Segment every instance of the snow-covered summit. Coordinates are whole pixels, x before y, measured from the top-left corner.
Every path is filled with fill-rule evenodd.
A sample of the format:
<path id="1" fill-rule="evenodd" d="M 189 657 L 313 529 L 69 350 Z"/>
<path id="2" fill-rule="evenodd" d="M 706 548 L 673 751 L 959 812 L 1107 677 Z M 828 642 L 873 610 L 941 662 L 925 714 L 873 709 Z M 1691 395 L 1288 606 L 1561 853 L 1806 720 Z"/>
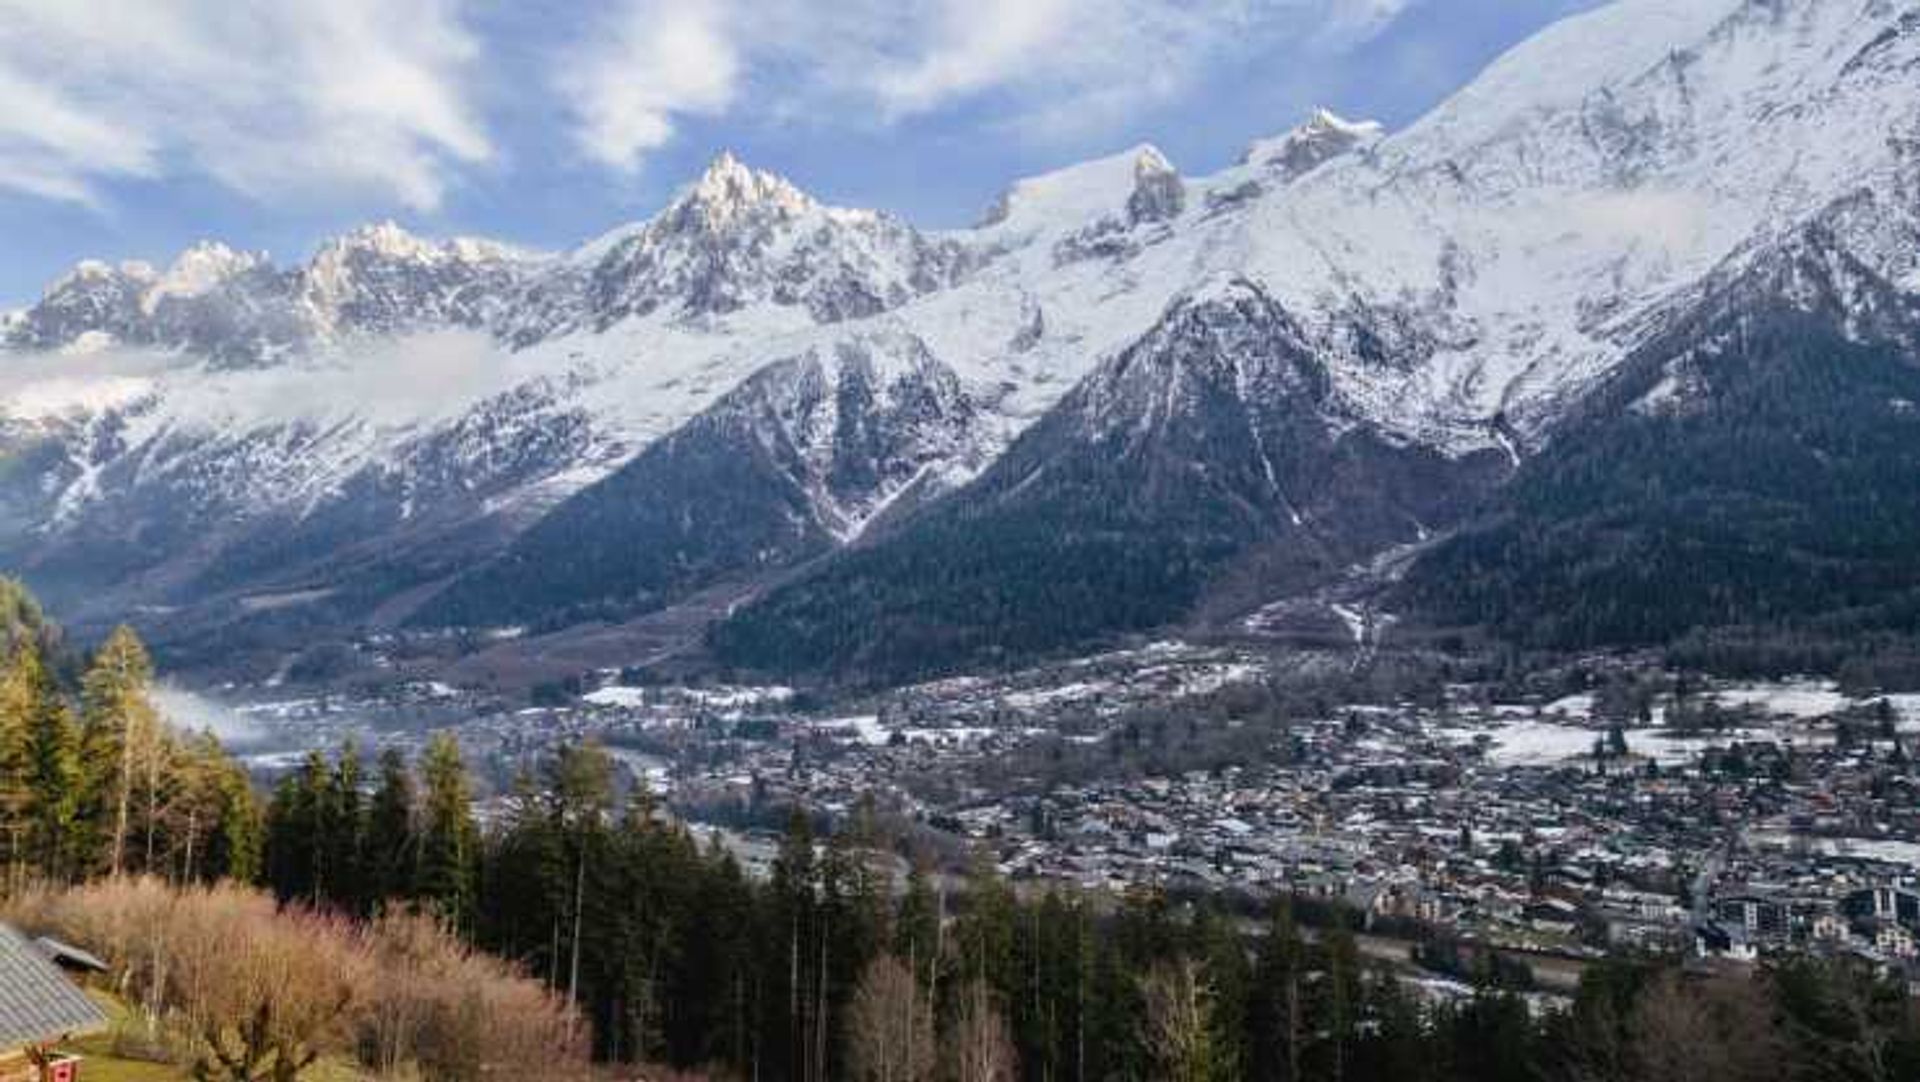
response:
<path id="1" fill-rule="evenodd" d="M 816 208 L 815 201 L 786 178 L 775 174 L 750 168 L 727 150 L 715 157 L 697 180 L 682 191 L 662 217 L 678 225 L 718 232 L 751 214 L 770 214 L 796 217 Z"/>
<path id="2" fill-rule="evenodd" d="M 141 298 L 141 309 L 150 315 L 165 297 L 194 297 L 203 295 L 238 277 L 271 265 L 265 254 L 239 252 L 217 241 L 203 240 L 181 252 Z"/>
<path id="3" fill-rule="evenodd" d="M 879 212 L 825 207 L 782 177 L 750 168 L 724 152 L 660 214 L 639 228 L 587 249 L 594 259 L 585 286 L 592 326 L 602 329 L 624 319 L 662 312 L 682 318 L 721 317 L 759 303 L 803 310 L 822 324 L 863 317 L 899 306 L 912 297 L 953 283 L 962 265 L 957 247 L 925 238 L 905 222 Z"/>
<path id="4" fill-rule="evenodd" d="M 1178 172 L 1169 160 L 1155 148 L 1148 148 L 1137 157 L 1134 164 L 1134 188 L 1127 201 L 1128 214 L 1132 222 L 1165 221 L 1177 218 L 1185 208 L 1185 185 Z"/>
<path id="5" fill-rule="evenodd" d="M 1119 153 L 1016 181 L 998 198 L 983 220 L 983 227 L 996 233 L 1011 236 L 1038 231 L 1058 231 L 1076 228 L 1106 215 L 1124 213 L 1130 196 L 1136 191 L 1141 177 L 1175 172 L 1167 157 L 1152 144 L 1141 144 Z"/>
<path id="6" fill-rule="evenodd" d="M 1325 108 L 1315 110 L 1306 123 L 1280 136 L 1256 140 L 1249 145 L 1241 159 L 1242 164 L 1274 170 L 1289 178 L 1300 176 L 1335 158 L 1380 139 L 1385 133 L 1385 127 L 1377 121 L 1350 121 Z"/>
<path id="7" fill-rule="evenodd" d="M 315 338 L 334 341 L 344 335 L 392 333 L 416 327 L 484 325 L 504 308 L 515 285 L 539 261 L 509 246 L 470 238 L 441 241 L 423 239 L 389 220 L 356 229 L 323 244 L 311 261 L 297 272 L 293 293 L 297 310 L 311 321 Z"/>

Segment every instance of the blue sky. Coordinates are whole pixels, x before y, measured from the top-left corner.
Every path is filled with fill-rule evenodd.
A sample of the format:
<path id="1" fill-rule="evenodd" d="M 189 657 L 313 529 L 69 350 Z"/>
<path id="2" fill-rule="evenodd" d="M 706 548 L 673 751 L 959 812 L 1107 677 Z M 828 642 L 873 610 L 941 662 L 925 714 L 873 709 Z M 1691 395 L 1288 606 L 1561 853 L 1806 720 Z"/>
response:
<path id="1" fill-rule="evenodd" d="M 326 0 L 0 0 L 0 303 L 25 303 L 78 258 L 166 260 L 202 237 L 297 262 L 324 236 L 388 217 L 428 235 L 475 233 L 544 248 L 566 247 L 656 209 L 722 147 L 835 203 L 886 208 L 927 227 L 972 222 L 1010 180 L 1146 141 L 1156 143 L 1187 173 L 1205 173 L 1232 161 L 1251 138 L 1287 130 L 1315 106 L 1404 126 L 1510 46 L 1557 17 L 1595 5 L 1596 0 L 606 0 L 545 4 L 489 0 Z"/>

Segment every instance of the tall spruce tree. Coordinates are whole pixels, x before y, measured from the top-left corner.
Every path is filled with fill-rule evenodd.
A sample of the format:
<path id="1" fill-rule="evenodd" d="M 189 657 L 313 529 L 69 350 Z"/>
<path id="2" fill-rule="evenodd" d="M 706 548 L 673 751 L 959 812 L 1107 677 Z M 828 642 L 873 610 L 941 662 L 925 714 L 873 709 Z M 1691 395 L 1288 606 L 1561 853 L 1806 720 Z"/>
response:
<path id="1" fill-rule="evenodd" d="M 417 850 L 415 795 L 412 773 L 401 750 L 390 747 L 382 752 L 378 764 L 379 779 L 368 810 L 366 841 L 366 878 L 370 900 L 382 903 L 411 897 L 415 892 L 415 858 Z"/>
<path id="2" fill-rule="evenodd" d="M 33 794 L 30 786 L 28 756 L 28 729 L 34 709 L 31 683 L 26 677 L 22 663 L 23 650 L 17 645 L 11 648 L 5 670 L 0 672 L 0 844 L 5 846 L 6 865 L 5 884 L 9 893 L 18 890 L 30 876 L 28 834 Z"/>
<path id="3" fill-rule="evenodd" d="M 1294 920 L 1291 903 L 1283 899 L 1274 905 L 1266 930 L 1257 947 L 1246 1012 L 1248 1079 L 1252 1082 L 1298 1082 L 1302 1077 L 1303 1050 L 1308 1034 L 1305 999 L 1308 986 L 1307 949 Z"/>
<path id="4" fill-rule="evenodd" d="M 338 753 L 329 777 L 323 803 L 323 834 L 326 848 L 324 860 L 328 872 L 327 901 L 345 912 L 363 915 L 371 910 L 374 900 L 365 869 L 367 822 L 361 759 L 357 744 L 349 740 Z"/>
<path id="5" fill-rule="evenodd" d="M 124 625 L 114 629 L 94 655 L 82 681 L 82 723 L 87 773 L 83 798 L 85 813 L 102 830 L 105 870 L 115 877 L 137 866 L 135 843 L 142 832 L 138 823 L 140 789 L 154 778 L 165 735 L 149 695 L 153 672 L 151 660 L 136 633 Z"/>
<path id="6" fill-rule="evenodd" d="M 76 829 L 80 800 L 81 768 L 79 734 L 71 713 L 44 667 L 39 663 L 37 650 L 22 650 L 23 677 L 31 690 L 31 713 L 27 721 L 25 759 L 31 802 L 28 811 L 27 848 L 41 878 L 64 883 L 83 871 L 82 839 Z"/>
<path id="7" fill-rule="evenodd" d="M 474 918 L 479 836 L 472 809 L 472 790 L 462 753 L 452 735 L 442 731 L 430 741 L 422 757 L 421 772 L 424 791 L 416 888 L 419 898 L 435 905 L 445 920 L 458 929 L 471 930 Z"/>
<path id="8" fill-rule="evenodd" d="M 205 881 L 228 879 L 241 883 L 253 883 L 263 876 L 263 821 L 250 778 L 244 766 L 228 755 L 216 737 L 206 733 L 198 747 L 208 820 L 204 828 L 204 848 L 185 861 L 187 878 Z"/>
<path id="9" fill-rule="evenodd" d="M 812 1022 L 816 1009 L 818 880 L 812 823 L 803 811 L 796 807 L 790 815 L 787 830 L 773 863 L 767 898 L 767 942 L 762 952 L 765 1013 L 763 1055 L 758 1065 L 769 1077 L 804 1082 L 812 1079 Z"/>

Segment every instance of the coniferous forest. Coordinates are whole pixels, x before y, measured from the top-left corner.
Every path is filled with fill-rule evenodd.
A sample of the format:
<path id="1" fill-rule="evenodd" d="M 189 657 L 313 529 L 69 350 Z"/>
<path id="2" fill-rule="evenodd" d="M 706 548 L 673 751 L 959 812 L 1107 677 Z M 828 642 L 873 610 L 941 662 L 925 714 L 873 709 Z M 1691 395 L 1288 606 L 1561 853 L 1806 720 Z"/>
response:
<path id="1" fill-rule="evenodd" d="M 466 983 L 520 979 L 527 990 L 489 1001 L 500 1023 L 468 1028 L 468 1045 L 526 1057 L 526 1034 L 551 1042 L 552 1070 L 594 1073 L 568 1043 L 577 1039 L 600 1065 L 645 1063 L 713 1077 L 772 1080 L 1247 1080 L 1251 1082 L 1858 1079 L 1879 1082 L 1920 1077 L 1920 1013 L 1905 989 L 1843 964 L 1806 960 L 1732 971 L 1694 968 L 1675 958 L 1615 957 L 1588 967 L 1568 1007 L 1544 1007 L 1514 961 L 1435 936 L 1419 951 L 1452 977 L 1415 983 L 1368 952 L 1352 915 L 1322 900 L 1177 898 L 1147 886 L 1113 893 L 1005 881 L 984 849 L 963 872 L 924 862 L 864 808 L 828 824 L 797 808 L 768 867 L 752 872 L 719 844 L 702 845 L 643 790 L 620 793 L 611 757 L 592 745 L 570 747 L 529 768 L 485 825 L 475 818 L 475 785 L 452 738 L 437 738 L 414 763 L 391 751 L 368 763 L 353 747 L 308 760 L 264 795 L 214 741 L 171 732 L 148 697 L 152 666 L 135 635 L 121 630 L 83 657 L 10 585 L 1 595 L 8 660 L 0 680 L 0 818 L 14 918 L 68 912 L 57 928 L 119 927 L 96 910 L 160 904 L 86 884 L 141 882 L 182 899 L 160 905 L 183 912 L 257 885 L 295 930 L 289 940 L 373 944 L 324 955 L 371 966 L 359 981 L 475 948 L 503 962 L 460 961 Z M 428 1078 L 476 1078 L 502 1067 L 483 1055 L 419 1054 L 406 1068 Z M 367 1067 L 396 1064 L 377 1022 L 335 1038 Z M 328 1030 L 313 1026 L 273 1037 L 314 1063 Z M 266 1078 L 252 1048 L 207 1062 L 240 1065 L 204 1078 Z M 129 962 L 126 987 L 160 979 Z M 528 1018 L 508 1043 L 496 1031 Z"/>

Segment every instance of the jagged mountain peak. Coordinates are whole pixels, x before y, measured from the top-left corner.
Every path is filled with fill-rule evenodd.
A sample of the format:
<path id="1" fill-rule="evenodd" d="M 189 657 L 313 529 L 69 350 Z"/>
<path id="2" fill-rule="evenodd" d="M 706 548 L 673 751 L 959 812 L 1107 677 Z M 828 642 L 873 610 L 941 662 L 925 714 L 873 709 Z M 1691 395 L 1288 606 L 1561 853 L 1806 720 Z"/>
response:
<path id="1" fill-rule="evenodd" d="M 76 288 L 85 288 L 99 283 L 124 281 L 147 282 L 156 277 L 156 272 L 150 263 L 140 260 L 127 260 L 116 263 L 99 259 L 90 258 L 77 261 L 68 271 L 53 280 L 42 292 L 43 299 L 52 298 Z"/>
<path id="2" fill-rule="evenodd" d="M 665 214 L 670 218 L 692 218 L 712 228 L 723 228 L 740 215 L 756 208 L 796 217 L 818 205 L 816 201 L 785 177 L 771 172 L 753 169 L 726 149 L 715 156 L 700 176 L 680 194 Z"/>
<path id="3" fill-rule="evenodd" d="M 1142 143 L 1121 152 L 1016 181 L 1005 190 L 983 218 L 982 227 L 1018 233 L 1034 231 L 1070 231 L 1107 216 L 1122 213 L 1144 178 L 1179 177 L 1169 159 L 1154 144 Z"/>
<path id="4" fill-rule="evenodd" d="M 722 317 L 764 301 L 783 308 L 801 308 L 820 324 L 866 316 L 898 306 L 914 296 L 951 284 L 965 267 L 957 244 L 929 240 L 901 221 L 876 211 L 828 208 L 779 175 L 751 168 L 724 151 L 656 217 L 637 227 L 612 233 L 574 253 L 568 264 L 584 270 L 591 325 L 601 330 L 620 320 L 664 311 L 694 321 Z"/>
<path id="5" fill-rule="evenodd" d="M 321 252 L 346 251 L 366 251 L 393 258 L 414 258 L 436 253 L 438 246 L 418 236 L 390 218 L 357 227 L 322 245 Z"/>
<path id="6" fill-rule="evenodd" d="M 720 232 L 769 208 L 778 219 L 791 220 L 822 206 L 802 189 L 781 174 L 755 169 L 725 148 L 716 154 L 698 176 L 678 188 L 660 212 L 646 219 L 622 224 L 568 252 L 567 262 L 578 267 L 592 268 L 623 248 L 669 232 Z"/>
<path id="7" fill-rule="evenodd" d="M 292 301 L 307 317 L 317 338 L 332 339 L 351 333 L 390 333 L 435 325 L 481 326 L 506 305 L 523 271 L 541 263 L 536 257 L 496 242 L 467 238 L 439 241 L 422 237 L 388 220 L 362 226 L 324 243 L 296 277 Z"/>
<path id="8" fill-rule="evenodd" d="M 309 271 L 357 258 L 368 258 L 391 262 L 436 263 L 450 261 L 477 263 L 534 260 L 537 255 L 504 243 L 476 237 L 457 237 L 441 240 L 424 237 L 389 219 L 359 226 L 322 243 L 309 265 Z"/>
<path id="9" fill-rule="evenodd" d="M 1158 147 L 1151 144 L 1143 144 L 1134 155 L 1134 170 L 1136 179 L 1147 176 L 1177 173 L 1177 169 L 1168 157 Z"/>
<path id="10" fill-rule="evenodd" d="M 1178 217 L 1185 208 L 1185 184 L 1176 168 L 1156 147 L 1147 146 L 1136 156 L 1134 164 L 1134 189 L 1127 201 L 1128 216 L 1132 222 L 1167 221 Z"/>
<path id="11" fill-rule="evenodd" d="M 1191 381 L 1223 382 L 1244 387 L 1258 382 L 1260 394 L 1312 385 L 1314 397 L 1324 397 L 1326 377 L 1299 324 L 1262 287 L 1246 278 L 1214 277 L 1173 301 L 1150 333 L 1099 370 L 1084 387 L 1097 411 L 1104 414 L 1115 411 L 1146 416 L 1156 412 L 1140 403 L 1154 403 L 1161 411 L 1172 410 Z"/>
<path id="12" fill-rule="evenodd" d="M 1253 141 L 1243 155 L 1240 164 L 1274 169 L 1289 177 L 1297 177 L 1355 149 L 1378 140 L 1385 135 L 1385 127 L 1377 121 L 1351 121 L 1323 107 L 1314 110 L 1303 124 L 1279 136 Z"/>
<path id="13" fill-rule="evenodd" d="M 141 300 L 142 311 L 152 314 L 163 299 L 170 297 L 188 298 L 202 296 L 242 276 L 261 270 L 271 271 L 272 265 L 266 254 L 241 252 L 215 240 L 201 240 L 180 252 L 162 275 L 158 275 Z"/>

